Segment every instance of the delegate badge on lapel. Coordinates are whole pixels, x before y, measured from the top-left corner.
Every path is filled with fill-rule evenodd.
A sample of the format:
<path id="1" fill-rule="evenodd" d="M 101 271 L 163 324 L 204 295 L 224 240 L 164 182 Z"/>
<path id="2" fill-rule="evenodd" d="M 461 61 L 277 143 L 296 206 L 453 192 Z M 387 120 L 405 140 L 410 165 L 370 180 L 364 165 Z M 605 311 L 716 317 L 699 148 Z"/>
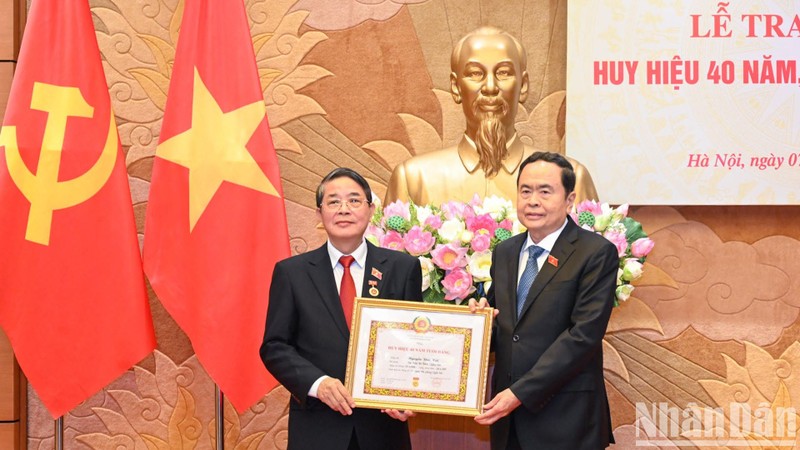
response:
<path id="1" fill-rule="evenodd" d="M 555 257 L 551 255 L 548 255 L 547 262 L 555 267 L 558 267 L 558 259 Z"/>

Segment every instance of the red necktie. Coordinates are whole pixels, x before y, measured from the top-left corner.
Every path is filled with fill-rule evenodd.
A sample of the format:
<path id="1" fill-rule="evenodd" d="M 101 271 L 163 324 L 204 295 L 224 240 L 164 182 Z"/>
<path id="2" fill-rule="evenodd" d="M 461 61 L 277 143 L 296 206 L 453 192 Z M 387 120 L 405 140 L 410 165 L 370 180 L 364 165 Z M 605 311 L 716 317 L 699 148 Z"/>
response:
<path id="1" fill-rule="evenodd" d="M 340 298 L 348 328 L 350 328 L 354 299 L 356 295 L 355 285 L 350 270 L 351 265 L 355 259 L 354 256 L 342 256 L 339 260 L 344 269 L 340 287 Z"/>

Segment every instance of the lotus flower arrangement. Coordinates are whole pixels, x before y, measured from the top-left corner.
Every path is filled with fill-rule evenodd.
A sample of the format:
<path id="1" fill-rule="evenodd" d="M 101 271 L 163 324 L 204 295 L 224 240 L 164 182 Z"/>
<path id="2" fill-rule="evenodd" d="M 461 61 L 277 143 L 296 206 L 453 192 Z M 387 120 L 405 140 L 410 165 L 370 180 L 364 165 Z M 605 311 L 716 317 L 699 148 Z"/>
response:
<path id="1" fill-rule="evenodd" d="M 426 302 L 440 303 L 451 302 L 459 304 L 468 299 L 485 295 L 490 280 L 491 253 L 498 243 L 524 230 L 517 220 L 515 209 L 511 201 L 494 196 L 482 199 L 476 195 L 467 203 L 453 201 L 440 205 L 416 205 L 398 200 L 382 208 L 377 208 L 366 233 L 366 238 L 375 245 L 405 252 L 419 258 L 423 273 L 423 297 Z"/>
<path id="2" fill-rule="evenodd" d="M 491 282 L 490 272 L 492 251 L 498 243 L 526 230 L 517 219 L 515 207 L 510 200 L 494 196 L 483 198 L 475 195 L 469 203 L 452 201 L 439 205 L 418 205 L 400 200 L 376 209 L 365 236 L 373 245 L 405 252 L 420 259 L 423 275 L 423 297 L 426 302 L 439 303 L 452 302 L 459 304 L 470 298 L 485 296 Z M 644 232 L 640 223 L 627 216 L 628 204 L 616 208 L 593 201 L 583 201 L 572 213 L 573 218 L 582 228 L 601 234 L 617 247 L 620 258 L 620 268 L 618 273 L 615 306 L 629 298 L 635 287 L 630 283 L 641 276 L 645 259 L 655 244 Z"/>
<path id="3" fill-rule="evenodd" d="M 635 287 L 630 283 L 642 276 L 644 263 L 647 256 L 653 249 L 654 243 L 643 230 L 641 223 L 628 216 L 628 205 L 624 204 L 614 208 L 606 203 L 600 204 L 592 200 L 588 200 L 580 203 L 572 214 L 573 219 L 582 227 L 602 235 L 616 246 L 620 259 L 617 282 L 615 306 L 629 298 Z"/>

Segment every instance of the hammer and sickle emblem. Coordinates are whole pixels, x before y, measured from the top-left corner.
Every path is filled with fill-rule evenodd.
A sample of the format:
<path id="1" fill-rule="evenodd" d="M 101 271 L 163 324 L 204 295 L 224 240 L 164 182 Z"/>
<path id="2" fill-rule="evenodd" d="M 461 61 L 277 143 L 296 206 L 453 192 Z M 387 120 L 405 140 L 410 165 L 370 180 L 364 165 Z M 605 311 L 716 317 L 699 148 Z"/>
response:
<path id="1" fill-rule="evenodd" d="M 109 115 L 109 128 L 105 144 L 101 154 L 95 164 L 83 174 L 71 180 L 57 181 L 65 137 L 67 121 L 69 117 L 92 118 L 94 113 L 94 108 L 88 104 L 77 87 L 67 87 L 35 82 L 32 94 L 31 109 L 46 112 L 47 118 L 36 174 L 29 170 L 22 159 L 17 142 L 16 126 L 5 126 L 0 131 L 0 147 L 6 147 L 6 161 L 11 178 L 31 205 L 29 212 L 25 240 L 49 246 L 53 211 L 68 208 L 86 201 L 96 194 L 110 177 L 117 158 L 118 137 L 113 115 Z"/>

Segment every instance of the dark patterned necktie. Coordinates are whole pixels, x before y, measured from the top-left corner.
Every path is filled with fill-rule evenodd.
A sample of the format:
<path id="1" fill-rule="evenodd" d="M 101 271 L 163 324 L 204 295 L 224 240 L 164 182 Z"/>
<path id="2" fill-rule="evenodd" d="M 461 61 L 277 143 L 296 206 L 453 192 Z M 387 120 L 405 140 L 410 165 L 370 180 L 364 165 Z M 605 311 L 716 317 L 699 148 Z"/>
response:
<path id="1" fill-rule="evenodd" d="M 543 248 L 536 246 L 531 246 L 527 249 L 528 253 L 528 259 L 524 270 L 518 284 L 517 291 L 517 318 L 519 318 L 524 307 L 530 288 L 538 273 L 537 258 L 544 252 Z"/>

